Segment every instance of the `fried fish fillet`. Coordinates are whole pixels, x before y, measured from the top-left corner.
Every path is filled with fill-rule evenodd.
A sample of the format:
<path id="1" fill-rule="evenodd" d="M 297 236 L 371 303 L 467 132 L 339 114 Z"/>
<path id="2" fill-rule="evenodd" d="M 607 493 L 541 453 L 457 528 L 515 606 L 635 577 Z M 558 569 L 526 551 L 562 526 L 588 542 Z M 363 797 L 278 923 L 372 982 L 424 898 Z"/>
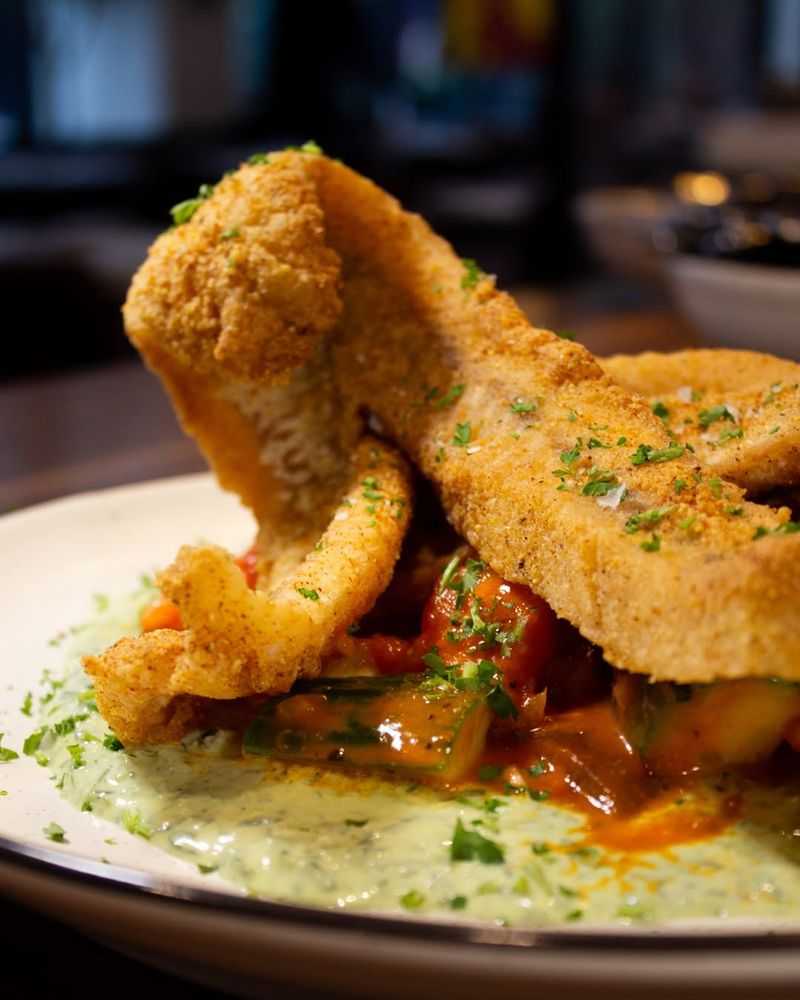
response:
<path id="1" fill-rule="evenodd" d="M 223 274 L 216 244 L 229 229 L 241 233 L 243 259 L 285 275 L 285 267 L 299 272 L 283 298 L 262 303 L 272 323 L 305 337 L 307 328 L 322 339 L 328 383 L 345 427 L 357 425 L 360 413 L 368 413 L 371 426 L 401 447 L 435 485 L 452 524 L 496 571 L 510 580 L 528 584 L 622 668 L 680 682 L 767 675 L 800 680 L 800 604 L 797 599 L 800 542 L 787 512 L 745 502 L 742 488 L 709 472 L 639 397 L 633 397 L 608 377 L 585 348 L 530 325 L 511 298 L 394 199 L 343 165 L 318 155 L 287 151 L 225 178 L 192 220 L 155 247 L 132 286 L 125 313 L 127 328 L 151 365 L 164 376 L 179 408 L 200 414 L 223 399 L 231 420 L 257 441 L 265 439 L 258 415 L 268 402 L 275 371 L 261 358 L 270 341 L 238 308 L 227 309 L 228 296 L 241 300 L 240 279 L 258 300 L 251 272 Z M 335 256 L 339 261 L 337 306 L 323 294 L 316 314 L 313 284 L 299 278 L 328 271 Z M 195 306 L 181 297 L 212 295 L 186 278 L 193 271 L 212 275 L 213 303 L 194 332 Z M 302 228 L 283 219 L 296 202 L 309 222 L 306 243 Z M 289 235 L 285 253 L 268 222 L 277 212 Z M 163 318 L 177 308 L 183 318 L 180 335 L 165 330 Z M 205 430 L 216 467 L 223 441 Z M 255 503 L 266 502 L 252 483 L 244 483 Z M 259 273 L 259 287 L 272 288 L 272 276 Z M 208 324 L 205 316 L 226 317 L 226 323 Z M 249 245 L 265 240 L 263 255 Z M 237 262 L 235 245 L 225 251 Z"/>
<path id="2" fill-rule="evenodd" d="M 750 497 L 800 485 L 800 364 L 752 351 L 720 350 L 688 350 L 672 353 L 647 352 L 637 355 L 618 355 L 600 360 L 603 369 L 627 391 L 646 397 L 656 412 L 681 443 L 692 446 L 697 459 L 708 471 L 742 486 Z"/>
<path id="3" fill-rule="evenodd" d="M 297 678 L 317 674 L 323 657 L 347 627 L 369 610 L 390 581 L 410 513 L 411 498 L 407 466 L 391 449 L 366 435 L 358 447 L 352 481 L 326 531 L 303 560 L 270 591 L 251 591 L 229 553 L 217 546 L 183 547 L 173 565 L 157 576 L 162 592 L 177 605 L 185 628 L 179 632 L 169 628 L 122 639 L 101 654 L 84 658 L 84 667 L 94 681 L 98 707 L 118 737 L 126 744 L 155 743 L 177 740 L 202 717 L 208 699 L 232 699 L 287 690 Z"/>

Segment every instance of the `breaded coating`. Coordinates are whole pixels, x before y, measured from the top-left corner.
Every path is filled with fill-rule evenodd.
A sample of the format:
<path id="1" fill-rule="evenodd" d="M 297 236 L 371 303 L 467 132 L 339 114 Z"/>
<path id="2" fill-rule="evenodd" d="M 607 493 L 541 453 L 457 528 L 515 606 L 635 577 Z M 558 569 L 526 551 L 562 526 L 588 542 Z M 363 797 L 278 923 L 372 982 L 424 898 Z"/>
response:
<path id="1" fill-rule="evenodd" d="M 255 219 L 291 202 L 293 187 L 319 206 L 324 226 L 324 249 L 315 223 L 302 250 L 303 268 L 313 272 L 315 253 L 325 273 L 333 250 L 341 263 L 341 312 L 323 336 L 331 387 L 347 427 L 368 411 L 372 427 L 400 446 L 436 486 L 451 523 L 501 576 L 528 585 L 600 647 L 615 666 L 679 682 L 771 675 L 800 680 L 799 541 L 787 513 L 743 501 L 743 489 L 710 473 L 675 439 L 644 399 L 631 396 L 607 376 L 585 348 L 532 327 L 512 300 L 412 214 L 366 179 L 322 156 L 285 151 L 261 166 L 245 166 L 211 196 L 222 218 L 229 191 L 250 191 Z M 153 312 L 147 296 L 162 294 L 154 254 L 134 284 L 125 319 L 139 334 L 150 364 L 162 371 L 159 350 L 173 359 L 169 339 L 146 319 Z M 246 405 L 232 403 L 257 438 L 261 436 L 256 416 L 269 388 L 251 382 Z M 225 349 L 251 357 L 252 323 L 230 324 Z M 285 259 L 276 243 L 270 245 L 279 267 L 288 264 L 303 236 L 294 228 Z M 198 407 L 230 381 L 222 367 L 211 376 L 217 384 L 198 393 Z M 316 329 L 323 331 L 335 311 L 321 303 Z M 299 305 L 284 305 L 290 324 Z"/>
<path id="2" fill-rule="evenodd" d="M 800 485 L 800 364 L 756 352 L 716 349 L 669 353 L 647 352 L 637 355 L 619 355 L 599 360 L 604 370 L 625 390 L 646 397 L 658 415 L 681 443 L 692 446 L 699 462 L 716 475 L 742 486 L 751 497 L 776 489 Z"/>
<path id="3" fill-rule="evenodd" d="M 124 637 L 98 656 L 86 656 L 83 660 L 84 669 L 93 679 L 98 707 L 102 715 L 119 738 L 127 745 L 157 744 L 177 741 L 188 731 L 198 724 L 203 712 L 203 701 L 190 695 L 172 693 L 171 680 L 176 662 L 183 650 L 183 634 L 173 630 L 161 629 L 136 637 Z"/>
<path id="4" fill-rule="evenodd" d="M 230 554 L 217 546 L 182 547 L 173 565 L 157 576 L 162 592 L 177 604 L 185 629 L 180 632 L 161 630 L 122 640 L 98 656 L 84 658 L 84 667 L 94 679 L 98 708 L 124 744 L 167 742 L 181 737 L 202 715 L 204 699 L 232 699 L 256 694 L 285 692 L 297 678 L 317 675 L 322 657 L 347 627 L 369 610 L 390 581 L 412 506 L 408 470 L 393 450 L 366 436 L 357 450 L 353 480 L 324 534 L 298 567 L 272 592 L 251 591 Z"/>

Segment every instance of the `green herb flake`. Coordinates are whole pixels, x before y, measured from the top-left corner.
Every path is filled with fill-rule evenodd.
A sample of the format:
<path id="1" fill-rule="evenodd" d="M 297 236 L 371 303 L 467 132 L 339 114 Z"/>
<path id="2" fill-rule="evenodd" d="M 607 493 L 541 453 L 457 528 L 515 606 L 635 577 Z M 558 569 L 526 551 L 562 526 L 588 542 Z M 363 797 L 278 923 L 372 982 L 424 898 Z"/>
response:
<path id="1" fill-rule="evenodd" d="M 452 861 L 478 861 L 484 864 L 498 864 L 503 862 L 505 857 L 504 850 L 500 844 L 485 837 L 475 830 L 466 830 L 460 818 L 456 822 L 450 849 L 450 857 Z"/>
<path id="2" fill-rule="evenodd" d="M 83 750 L 80 744 L 69 744 L 66 748 L 73 762 L 73 767 L 77 769 L 85 765 L 85 760 L 83 756 Z"/>
<path id="3" fill-rule="evenodd" d="M 626 533 L 631 534 L 636 532 L 643 526 L 649 526 L 657 524 L 672 511 L 672 507 L 664 508 L 652 508 L 639 514 L 633 515 L 626 520 L 625 527 Z"/>
<path id="4" fill-rule="evenodd" d="M 107 749 L 113 752 L 117 752 L 124 749 L 124 745 L 114 733 L 108 733 L 102 741 L 102 745 Z"/>
<path id="5" fill-rule="evenodd" d="M 18 758 L 19 754 L 15 751 L 9 748 L 2 747 L 2 742 L 4 735 L 1 731 L 0 734 L 0 762 L 8 762 Z"/>
<path id="6" fill-rule="evenodd" d="M 684 453 L 685 449 L 683 445 L 676 443 L 672 443 L 668 447 L 661 449 L 656 449 L 652 446 L 647 444 L 640 444 L 635 453 L 629 457 L 633 465 L 637 466 L 649 463 L 659 463 L 664 462 L 678 458 Z"/>
<path id="7" fill-rule="evenodd" d="M 315 602 L 320 600 L 320 597 L 316 589 L 301 587 L 297 587 L 296 591 L 304 598 Z"/>
<path id="8" fill-rule="evenodd" d="M 682 493 L 688 486 L 688 483 L 684 479 L 678 478 L 674 480 L 673 487 L 675 493 L 678 494 Z"/>
<path id="9" fill-rule="evenodd" d="M 222 231 L 220 235 L 220 239 L 225 240 L 229 240 L 238 237 L 240 234 L 240 229 L 237 227 L 229 227 Z"/>
<path id="10" fill-rule="evenodd" d="M 541 842 L 531 844 L 531 849 L 532 853 L 538 856 L 545 856 L 552 853 L 552 848 L 547 843 Z"/>
<path id="11" fill-rule="evenodd" d="M 214 191 L 215 185 L 204 184 L 200 186 L 197 197 L 185 200 L 175 205 L 170 210 L 170 214 L 174 225 L 179 226 L 189 221 L 203 202 L 209 198 Z"/>
<path id="12" fill-rule="evenodd" d="M 516 414 L 525 413 L 530 413 L 536 406 L 541 404 L 541 398 L 539 397 L 532 401 L 528 401 L 524 400 L 520 397 L 516 397 L 509 405 L 509 411 Z"/>
<path id="13" fill-rule="evenodd" d="M 651 553 L 660 551 L 661 547 L 661 539 L 656 533 L 652 533 L 650 539 L 641 543 L 640 547 L 643 551 Z"/>
<path id="14" fill-rule="evenodd" d="M 248 164 L 256 166 L 259 165 L 267 165 L 271 163 L 270 156 L 264 152 L 255 152 L 248 159 Z"/>
<path id="15" fill-rule="evenodd" d="M 736 423 L 735 417 L 727 407 L 723 403 L 710 408 L 700 411 L 698 415 L 698 422 L 701 427 L 706 428 L 712 423 L 719 420 L 724 420 Z"/>
<path id="16" fill-rule="evenodd" d="M 569 341 L 575 341 L 575 335 L 573 331 L 569 329 L 560 331 L 556 331 L 556 336 L 562 339 Z"/>
<path id="17" fill-rule="evenodd" d="M 26 695 L 20 708 L 21 713 L 29 717 L 32 715 L 33 693 L 29 691 Z"/>
<path id="18" fill-rule="evenodd" d="M 694 524 L 696 520 L 694 517 L 690 516 L 681 520 L 677 524 L 678 530 L 686 531 L 691 528 Z"/>
<path id="19" fill-rule="evenodd" d="M 716 447 L 729 441 L 735 439 L 742 438 L 744 433 L 741 427 L 737 427 L 733 428 L 726 428 L 722 430 L 716 442 L 712 443 L 712 447 Z"/>
<path id="20" fill-rule="evenodd" d="M 460 283 L 461 289 L 467 291 L 473 289 L 485 275 L 474 259 L 462 258 L 462 263 L 464 267 L 464 273 L 461 278 Z"/>
<path id="21" fill-rule="evenodd" d="M 369 821 L 368 819 L 361 819 L 345 818 L 345 826 L 360 828 L 365 826 Z"/>
<path id="22" fill-rule="evenodd" d="M 592 473 L 590 481 L 585 484 L 581 491 L 581 495 L 588 496 L 604 496 L 611 492 L 620 485 L 617 476 L 609 470 L 597 470 Z"/>
<path id="23" fill-rule="evenodd" d="M 413 889 L 399 897 L 399 901 L 404 908 L 411 910 L 419 910 L 425 903 L 425 896 L 417 890 Z"/>
<path id="24" fill-rule="evenodd" d="M 28 756 L 34 756 L 38 751 L 43 738 L 49 730 L 49 726 L 44 726 L 29 735 L 25 740 L 23 744 L 23 753 Z"/>
<path id="25" fill-rule="evenodd" d="M 43 828 L 42 832 L 50 840 L 57 843 L 64 843 L 66 839 L 66 832 L 60 825 L 52 821 L 47 827 Z"/>
<path id="26" fill-rule="evenodd" d="M 214 864 L 198 863 L 197 867 L 200 874 L 212 874 L 218 870 L 218 865 Z"/>
<path id="27" fill-rule="evenodd" d="M 465 422 L 456 424 L 456 430 L 452 440 L 452 444 L 458 447 L 466 447 L 469 443 L 471 439 L 471 424 L 470 420 Z"/>
<path id="28" fill-rule="evenodd" d="M 449 905 L 452 910 L 462 910 L 466 908 L 468 903 L 467 896 L 459 895 L 450 899 Z"/>
<path id="29" fill-rule="evenodd" d="M 663 421 L 666 422 L 669 420 L 669 410 L 662 400 L 657 400 L 652 406 L 652 412 Z"/>
<path id="30" fill-rule="evenodd" d="M 434 408 L 441 410 L 455 403 L 462 395 L 466 387 L 465 383 L 460 383 L 451 387 L 443 397 L 434 403 Z"/>
<path id="31" fill-rule="evenodd" d="M 122 824 L 129 833 L 139 836 L 145 839 L 151 839 L 152 833 L 145 823 L 139 810 L 123 810 L 120 817 Z"/>
<path id="32" fill-rule="evenodd" d="M 534 801 L 546 801 L 551 797 L 551 793 L 549 791 L 537 789 L 528 789 L 528 796 Z"/>

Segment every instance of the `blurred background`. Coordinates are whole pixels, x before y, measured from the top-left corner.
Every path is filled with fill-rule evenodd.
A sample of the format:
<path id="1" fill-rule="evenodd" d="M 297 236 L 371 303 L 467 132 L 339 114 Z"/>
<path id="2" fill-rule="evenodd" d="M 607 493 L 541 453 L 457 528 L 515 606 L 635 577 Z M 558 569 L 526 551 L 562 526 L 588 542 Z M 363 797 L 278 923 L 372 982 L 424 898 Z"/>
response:
<path id="1" fill-rule="evenodd" d="M 673 256 L 753 257 L 777 267 L 797 265 L 800 228 L 800 0 L 0 0 L 0 285 L 7 329 L 0 365 L 0 380 L 104 362 L 128 353 L 118 313 L 127 283 L 152 238 L 169 222 L 169 208 L 255 151 L 315 139 L 328 152 L 368 174 L 430 220 L 465 257 L 473 257 L 506 288 L 521 289 L 523 303 L 539 323 L 611 309 L 623 312 L 674 301 Z"/>

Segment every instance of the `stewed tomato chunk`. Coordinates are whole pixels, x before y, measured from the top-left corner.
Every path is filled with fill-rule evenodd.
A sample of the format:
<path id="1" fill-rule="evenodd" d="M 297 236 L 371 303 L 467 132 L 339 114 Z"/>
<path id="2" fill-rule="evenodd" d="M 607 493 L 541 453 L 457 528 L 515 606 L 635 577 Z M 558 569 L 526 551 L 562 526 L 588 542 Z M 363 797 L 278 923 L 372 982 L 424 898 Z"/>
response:
<path id="1" fill-rule="evenodd" d="M 525 586 L 505 581 L 484 563 L 468 556 L 457 554 L 448 564 L 424 611 L 422 633 L 414 645 L 428 666 L 436 666 L 440 661 L 447 666 L 460 667 L 462 671 L 475 663 L 487 670 L 489 664 L 493 667 L 516 712 L 524 714 L 535 704 L 539 713 L 543 707 L 543 698 L 538 698 L 543 686 L 544 668 L 556 650 L 556 617 L 548 605 Z"/>

